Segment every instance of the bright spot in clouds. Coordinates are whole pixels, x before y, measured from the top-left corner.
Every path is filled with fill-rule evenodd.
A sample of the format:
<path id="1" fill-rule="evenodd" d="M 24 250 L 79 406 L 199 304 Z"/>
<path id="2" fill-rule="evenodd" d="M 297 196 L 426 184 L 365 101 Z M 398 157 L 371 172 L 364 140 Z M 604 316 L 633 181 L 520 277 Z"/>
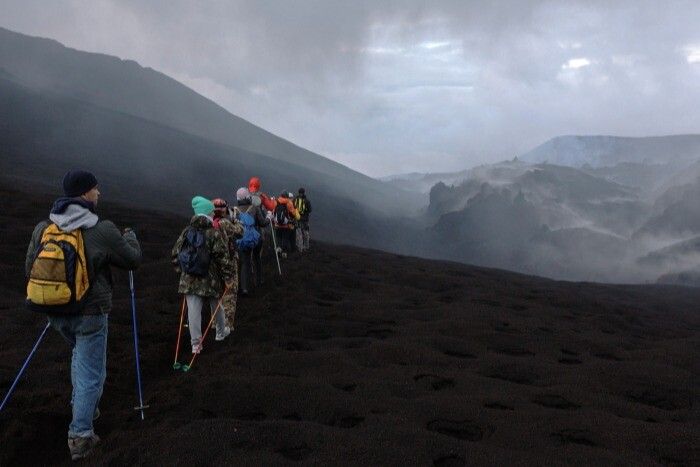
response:
<path id="1" fill-rule="evenodd" d="M 687 46 L 684 50 L 686 54 L 686 58 L 688 63 L 692 64 L 693 63 L 700 63 L 700 45 L 695 44 Z"/>
<path id="2" fill-rule="evenodd" d="M 447 47 L 451 45 L 451 42 L 447 41 L 436 42 L 430 41 L 429 42 L 425 42 L 421 44 L 422 48 L 430 50 L 434 49 Z"/>
<path id="3" fill-rule="evenodd" d="M 575 58 L 573 59 L 568 60 L 568 62 L 562 65 L 562 69 L 577 69 L 588 66 L 592 63 L 586 58 Z"/>
<path id="4" fill-rule="evenodd" d="M 396 55 L 404 53 L 405 49 L 398 47 L 369 47 L 362 49 L 370 54 L 385 55 Z"/>

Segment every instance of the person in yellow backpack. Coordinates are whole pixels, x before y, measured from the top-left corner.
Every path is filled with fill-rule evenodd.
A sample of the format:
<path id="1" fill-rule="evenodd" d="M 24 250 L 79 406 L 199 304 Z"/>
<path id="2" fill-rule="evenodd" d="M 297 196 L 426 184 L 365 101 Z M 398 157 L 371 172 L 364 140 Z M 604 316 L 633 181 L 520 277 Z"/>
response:
<path id="1" fill-rule="evenodd" d="M 304 187 L 298 189 L 298 194 L 294 199 L 293 203 L 298 212 L 300 217 L 297 223 L 296 232 L 296 242 L 297 250 L 302 253 L 309 250 L 310 246 L 310 241 L 309 220 L 312 209 L 311 203 L 306 196 L 306 191 Z"/>
<path id="2" fill-rule="evenodd" d="M 93 427 L 93 419 L 100 415 L 98 407 L 106 377 L 106 356 L 108 325 L 108 314 L 112 306 L 112 280 L 110 265 L 132 270 L 139 266 L 141 259 L 140 246 L 133 231 L 127 228 L 122 234 L 112 221 L 98 219 L 96 208 L 100 194 L 95 176 L 87 171 L 69 171 L 62 180 L 65 197 L 57 199 L 52 207 L 49 220 L 41 222 L 35 227 L 27 252 L 25 266 L 28 283 L 28 305 L 30 309 L 45 312 L 52 327 L 58 331 L 72 347 L 71 376 L 73 387 L 71 402 L 73 415 L 68 431 L 68 445 L 72 459 L 76 460 L 87 456 L 99 441 Z M 47 293 L 52 282 L 56 290 L 62 289 L 66 292 L 53 295 Z M 55 267 L 48 266 L 52 259 Z"/>

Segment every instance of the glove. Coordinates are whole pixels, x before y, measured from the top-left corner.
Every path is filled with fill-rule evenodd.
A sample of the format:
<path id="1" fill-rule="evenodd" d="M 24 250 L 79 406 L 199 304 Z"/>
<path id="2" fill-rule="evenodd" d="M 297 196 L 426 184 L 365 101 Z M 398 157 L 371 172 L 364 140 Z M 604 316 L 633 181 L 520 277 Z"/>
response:
<path id="1" fill-rule="evenodd" d="M 266 216 L 266 218 L 270 221 L 274 220 L 273 219 L 273 213 L 271 211 L 267 211 Z"/>

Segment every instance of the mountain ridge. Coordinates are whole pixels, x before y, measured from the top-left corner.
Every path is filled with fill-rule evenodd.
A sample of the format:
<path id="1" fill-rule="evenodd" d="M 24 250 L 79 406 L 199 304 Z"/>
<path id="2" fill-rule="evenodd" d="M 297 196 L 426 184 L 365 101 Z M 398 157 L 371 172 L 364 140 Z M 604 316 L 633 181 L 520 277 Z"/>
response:
<path id="1" fill-rule="evenodd" d="M 289 162 L 324 173 L 344 178 L 346 184 L 353 186 L 363 204 L 383 203 L 383 198 L 395 202 L 401 196 L 372 178 L 294 144 L 233 114 L 214 102 L 165 74 L 131 60 L 125 60 L 111 55 L 81 51 L 66 47 L 56 40 L 27 36 L 0 27 L 0 65 L 21 84 L 36 90 L 50 90 L 104 107 L 165 124 L 188 133 Z"/>

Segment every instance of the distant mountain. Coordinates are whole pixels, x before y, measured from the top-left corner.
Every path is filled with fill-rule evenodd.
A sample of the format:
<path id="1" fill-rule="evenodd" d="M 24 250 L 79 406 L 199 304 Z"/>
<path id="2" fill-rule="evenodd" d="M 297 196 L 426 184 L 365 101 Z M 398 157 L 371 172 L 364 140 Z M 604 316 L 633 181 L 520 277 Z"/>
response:
<path id="1" fill-rule="evenodd" d="M 468 200 L 464 208 L 441 215 L 430 231 L 438 256 L 470 263 L 500 267 L 522 271 L 525 263 L 520 256 L 530 238 L 540 229 L 541 225 L 537 208 L 520 194 L 514 193 L 507 188 L 497 189 L 485 185 L 481 191 Z"/>
<path id="2" fill-rule="evenodd" d="M 430 173 L 414 173 L 395 175 L 380 178 L 380 180 L 396 188 L 403 190 L 427 194 L 434 185 L 440 182 L 447 184 L 457 184 L 469 177 L 470 169 L 458 172 Z"/>
<path id="3" fill-rule="evenodd" d="M 501 163 L 479 168 L 471 173 L 471 177 L 455 187 L 439 183 L 431 191 L 427 217 L 435 222 L 431 231 L 442 257 L 455 257 L 463 261 L 508 268 L 524 272 L 573 279 L 612 279 L 629 273 L 619 264 L 628 257 L 627 238 L 646 218 L 651 206 L 639 200 L 635 190 L 589 174 L 577 169 L 546 164 L 532 165 L 517 161 L 510 163 Z"/>
<path id="4" fill-rule="evenodd" d="M 663 274 L 670 281 L 670 273 L 692 269 L 700 260 L 691 247 L 693 237 L 700 235 L 700 135 L 681 135 L 667 137 L 629 138 L 602 136 L 565 136 L 552 139 L 524 156 L 508 161 L 484 165 L 460 172 L 436 174 L 408 174 L 391 178 L 396 185 L 417 192 L 424 191 L 428 182 L 437 181 L 428 192 L 429 202 L 423 220 L 429 225 L 436 256 L 560 278 L 614 281 L 655 281 Z M 650 260 L 657 249 L 666 260 Z M 686 245 L 671 252 L 663 249 L 674 245 Z M 500 208 L 495 208 L 494 199 L 499 199 Z M 500 216 L 512 217 L 494 222 Z"/>
<path id="5" fill-rule="evenodd" d="M 672 238 L 687 238 L 691 236 L 700 235 L 700 192 L 700 177 L 694 182 L 679 186 L 672 187 L 657 199 L 654 205 L 652 215 L 636 232 L 635 236 L 639 237 L 650 236 Z"/>
<path id="6" fill-rule="evenodd" d="M 426 193 L 436 184 L 441 182 L 447 185 L 457 185 L 468 179 L 487 178 L 492 179 L 497 170 L 511 170 L 519 165 L 546 164 L 579 169 L 595 177 L 607 180 L 623 186 L 639 190 L 641 195 L 647 199 L 658 196 L 672 186 L 688 182 L 689 171 L 700 177 L 700 135 L 677 135 L 670 136 L 634 138 L 609 136 L 558 136 L 511 161 L 488 164 L 462 171 L 430 174 L 413 173 L 384 177 L 380 179 L 402 189 Z"/>
<path id="7" fill-rule="evenodd" d="M 610 223 L 617 224 L 615 218 L 604 220 L 611 211 L 622 214 L 619 209 L 639 202 L 637 192 L 633 189 L 589 174 L 581 170 L 547 164 L 532 165 L 517 161 L 478 167 L 470 170 L 468 178 L 458 185 L 449 187 L 442 183 L 435 185 L 430 193 L 430 202 L 429 215 L 433 217 L 463 208 L 471 197 L 482 190 L 484 186 L 493 188 L 506 187 L 515 192 L 523 192 L 528 200 L 534 203 L 542 214 L 543 222 L 554 228 L 580 226 L 586 224 L 597 224 L 599 228 L 609 228 Z M 635 222 L 627 215 L 623 215 L 624 226 L 629 226 L 630 222 Z"/>
<path id="8" fill-rule="evenodd" d="M 621 185 L 636 189 L 645 198 L 649 199 L 653 198 L 669 187 L 663 188 L 670 183 L 687 167 L 672 163 L 664 164 L 648 164 L 632 162 L 623 162 L 614 166 L 593 168 L 587 165 L 581 168 L 584 172 L 596 177 L 611 181 Z"/>
<path id="9" fill-rule="evenodd" d="M 700 135 L 674 135 L 672 136 L 646 137 L 635 138 L 631 137 L 603 136 L 561 136 L 553 138 L 521 156 L 522 160 L 533 163 L 545 163 L 580 168 L 587 166 L 594 168 L 605 167 L 613 167 L 622 163 L 640 163 L 648 165 L 684 164 L 691 163 L 700 159 Z"/>

